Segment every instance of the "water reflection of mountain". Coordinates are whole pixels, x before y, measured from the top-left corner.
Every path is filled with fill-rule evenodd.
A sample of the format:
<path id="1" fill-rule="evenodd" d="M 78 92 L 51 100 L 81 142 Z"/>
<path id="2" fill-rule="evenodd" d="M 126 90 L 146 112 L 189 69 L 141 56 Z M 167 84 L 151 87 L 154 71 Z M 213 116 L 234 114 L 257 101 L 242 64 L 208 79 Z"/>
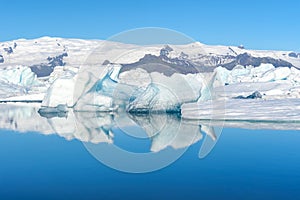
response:
<path id="1" fill-rule="evenodd" d="M 260 121 L 261 122 L 249 121 L 200 121 L 182 120 L 178 115 L 164 115 L 160 114 L 144 115 L 135 115 L 124 113 L 74 112 L 71 110 L 65 115 L 60 115 L 56 114 L 43 117 L 38 114 L 39 105 L 27 104 L 20 105 L 18 104 L 1 104 L 0 109 L 2 114 L 0 117 L 0 128 L 22 132 L 36 132 L 47 135 L 56 134 L 68 140 L 76 139 L 83 142 L 87 142 L 95 144 L 102 143 L 114 143 L 114 138 L 119 136 L 114 130 L 119 129 L 134 137 L 141 137 L 130 132 L 133 126 L 144 132 L 145 137 L 151 140 L 151 152 L 157 152 L 169 147 L 179 149 L 187 147 L 203 139 L 203 142 L 199 156 L 203 158 L 212 148 L 220 135 L 221 131 L 214 127 L 231 127 L 251 129 L 255 128 L 260 129 L 300 130 L 300 123 L 284 122 Z"/>

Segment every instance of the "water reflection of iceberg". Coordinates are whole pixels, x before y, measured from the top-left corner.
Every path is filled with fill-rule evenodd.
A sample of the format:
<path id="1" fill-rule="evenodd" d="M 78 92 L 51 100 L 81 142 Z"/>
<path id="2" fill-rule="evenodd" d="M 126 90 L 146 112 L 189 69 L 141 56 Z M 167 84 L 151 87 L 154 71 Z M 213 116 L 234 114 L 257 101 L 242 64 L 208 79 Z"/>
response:
<path id="1" fill-rule="evenodd" d="M 176 115 L 168 115 L 154 114 L 132 115 L 131 113 L 130 118 L 136 122 L 136 124 L 143 128 L 148 135 L 152 142 L 151 147 L 151 151 L 156 152 L 163 150 L 169 146 L 175 149 L 185 148 L 197 142 L 202 139 L 202 135 L 200 131 L 202 125 L 193 125 L 182 122 L 180 118 Z"/>
<path id="2" fill-rule="evenodd" d="M 40 105 L 26 104 L 22 105 L 14 104 L 10 104 L 4 105 L 0 105 L 0 111 L 2 114 L 0 117 L 0 128 L 3 129 L 12 130 L 24 133 L 27 132 L 36 132 L 47 135 L 56 134 L 68 140 L 76 139 L 83 142 L 102 143 L 100 142 L 112 143 L 112 135 L 109 131 L 112 125 L 112 120 L 113 116 L 111 115 L 95 113 L 79 113 L 69 112 L 61 117 L 53 115 L 46 117 L 41 117 L 38 112 Z"/>
<path id="3" fill-rule="evenodd" d="M 151 141 L 151 146 L 149 150 L 153 152 L 158 152 L 170 147 L 174 149 L 182 149 L 194 144 L 201 140 L 203 141 L 198 157 L 205 157 L 212 149 L 220 135 L 221 130 L 215 127 L 230 127 L 250 129 L 256 128 L 261 129 L 300 130 L 300 123 L 268 121 L 226 121 L 194 120 L 182 120 L 178 115 L 156 114 L 141 114 L 115 113 L 87 112 L 74 112 L 70 109 L 67 115 L 42 117 L 38 114 L 39 105 L 29 104 L 4 104 L 0 106 L 1 117 L 0 115 L 0 128 L 22 132 L 36 132 L 47 135 L 56 134 L 68 140 L 76 139 L 80 141 L 94 144 L 105 143 L 109 144 L 114 142 L 114 138 L 119 136 L 114 130 L 120 128 L 127 131 L 132 137 L 141 137 L 130 133 L 131 127 L 136 127 L 145 132 L 144 136 Z"/>
<path id="4" fill-rule="evenodd" d="M 71 110 L 65 115 L 54 115 L 41 117 L 38 112 L 39 106 L 35 106 L 11 104 L 12 105 L 1 105 L 0 109 L 3 114 L 0 119 L 0 128 L 5 129 L 13 130 L 21 132 L 38 132 L 45 135 L 56 134 L 68 140 L 76 139 L 83 142 L 98 143 L 113 143 L 114 132 L 112 127 L 116 127 L 128 130 L 134 126 L 138 127 L 145 132 L 147 137 L 151 140 L 151 151 L 157 152 L 169 147 L 176 149 L 187 147 L 202 139 L 203 135 L 201 133 L 201 125 L 197 124 L 190 124 L 183 121 L 176 115 L 161 115 L 157 114 L 149 115 L 136 115 L 124 113 L 113 113 L 115 114 L 96 112 L 74 112 Z M 214 134 L 208 131 L 207 134 L 213 137 Z M 202 132 L 205 130 L 203 125 Z"/>

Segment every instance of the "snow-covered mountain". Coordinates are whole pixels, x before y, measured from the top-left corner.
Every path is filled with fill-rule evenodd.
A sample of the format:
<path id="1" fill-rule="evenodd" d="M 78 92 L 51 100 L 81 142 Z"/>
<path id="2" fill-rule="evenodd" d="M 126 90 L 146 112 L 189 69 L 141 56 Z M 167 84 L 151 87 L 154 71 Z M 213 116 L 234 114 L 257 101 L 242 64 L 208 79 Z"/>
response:
<path id="1" fill-rule="evenodd" d="M 272 64 L 276 67 L 293 67 L 300 68 L 300 53 L 290 51 L 250 50 L 241 46 L 213 46 L 202 44 L 198 42 L 185 45 L 172 45 L 168 44 L 145 46 L 130 45 L 107 41 L 95 40 L 67 39 L 59 38 L 44 37 L 36 39 L 28 40 L 22 39 L 5 42 L 0 43 L 0 67 L 1 69 L 13 66 L 28 66 L 38 77 L 50 75 L 50 74 L 56 66 L 69 66 L 78 67 L 84 64 L 91 64 L 87 58 L 91 52 L 98 49 L 101 53 L 106 54 L 108 61 L 113 62 L 118 58 L 117 62 L 124 65 L 123 70 L 131 69 L 140 64 L 149 62 L 154 63 L 166 63 L 183 73 L 194 72 L 206 70 L 212 71 L 214 67 L 222 66 L 228 69 L 232 69 L 235 65 L 251 65 L 255 67 L 263 63 L 268 63 Z M 126 56 L 120 57 L 120 52 L 127 52 Z M 105 41 L 105 46 L 101 48 Z"/>

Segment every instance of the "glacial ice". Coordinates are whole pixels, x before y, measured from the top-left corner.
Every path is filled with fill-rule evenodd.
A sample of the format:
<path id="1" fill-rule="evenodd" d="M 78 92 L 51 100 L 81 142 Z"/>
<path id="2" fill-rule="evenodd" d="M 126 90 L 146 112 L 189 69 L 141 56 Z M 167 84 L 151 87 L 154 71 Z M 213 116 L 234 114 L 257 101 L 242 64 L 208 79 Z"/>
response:
<path id="1" fill-rule="evenodd" d="M 102 71 L 106 73 L 98 79 L 92 79 L 89 75 L 83 84 L 88 86 L 84 88 L 84 91 L 74 103 L 75 110 L 80 111 L 111 111 L 117 108 L 114 104 L 113 99 L 115 88 L 117 87 L 118 73 L 121 67 L 117 66 L 111 66 Z M 101 68 L 106 68 L 104 67 L 98 67 Z M 84 79 L 81 80 L 84 81 Z"/>
<path id="2" fill-rule="evenodd" d="M 76 75 L 74 72 L 70 71 L 66 71 L 65 73 L 55 80 L 53 82 L 51 86 L 49 87 L 47 92 L 44 98 L 42 103 L 42 107 L 51 107 L 53 108 L 58 106 L 59 105 L 66 105 L 67 107 L 71 107 L 74 105 L 73 98 L 74 89 L 76 79 Z"/>
<path id="3" fill-rule="evenodd" d="M 232 98 L 239 96 L 247 97 L 256 91 L 261 93 L 263 99 L 279 99 L 285 97 L 296 97 L 300 96 L 299 90 L 300 86 L 300 74 L 299 69 L 283 67 L 276 68 L 272 65 L 268 64 L 263 64 L 258 67 L 246 66 L 237 66 L 231 70 L 220 67 L 216 68 L 213 73 L 195 74 L 183 74 L 175 73 L 169 76 L 156 72 L 149 73 L 144 70 L 139 68 L 123 72 L 120 71 L 120 65 L 115 65 L 109 64 L 106 66 L 92 67 L 80 73 L 76 74 L 75 72 L 66 70 L 63 74 L 52 83 L 43 101 L 42 106 L 55 108 L 59 105 L 64 105 L 67 107 L 73 107 L 78 111 L 113 111 L 118 109 L 122 109 L 132 113 L 167 112 L 180 112 L 182 105 L 186 103 L 201 102 L 205 102 L 213 99 Z"/>
<path id="4" fill-rule="evenodd" d="M 199 101 L 196 103 L 186 103 L 181 106 L 181 113 L 183 118 L 190 119 L 241 120 L 281 120 L 298 121 L 299 112 L 295 110 L 299 105 L 298 100 L 300 96 L 300 83 L 299 85 L 300 70 L 295 68 L 281 67 L 276 68 L 272 65 L 268 64 L 263 64 L 258 67 L 246 66 L 236 66 L 233 70 L 228 70 L 222 67 L 215 68 L 216 77 L 213 90 L 213 97 L 211 100 L 203 101 Z M 252 100 L 247 98 L 260 97 Z M 253 94 L 259 94 L 258 96 Z"/>
<path id="5" fill-rule="evenodd" d="M 218 67 L 214 70 L 217 74 L 217 78 L 223 85 L 244 82 L 261 82 L 261 83 L 274 81 L 287 80 L 293 81 L 296 77 L 294 75 L 299 74 L 299 70 L 295 68 L 281 67 L 275 68 L 273 65 L 269 64 L 261 64 L 261 65 L 257 67 L 247 66 L 246 67 L 238 65 L 231 70 L 228 70 L 222 67 Z"/>
<path id="6" fill-rule="evenodd" d="M 37 76 L 32 72 L 30 68 L 22 66 L 16 66 L 18 67 L 13 67 L 6 69 L 0 69 L 0 81 L 20 86 L 30 87 L 32 86 L 42 84 L 37 80 Z"/>
<path id="7" fill-rule="evenodd" d="M 24 96 L 26 95 L 30 96 L 29 99 L 30 100 L 32 96 L 29 95 L 45 92 L 44 91 L 44 84 L 40 81 L 38 80 L 36 75 L 32 72 L 30 68 L 22 66 L 18 66 L 16 67 L 8 67 L 4 69 L 0 69 L 0 97 L 3 99 L 14 97 L 18 97 L 22 96 L 25 98 L 21 100 L 26 100 L 28 99 Z"/>
<path id="8" fill-rule="evenodd" d="M 132 113 L 137 112 L 180 112 L 181 106 L 187 103 L 199 102 L 222 99 L 228 99 L 240 96 L 247 97 L 257 90 L 262 95 L 262 99 L 300 98 L 300 70 L 295 68 L 281 67 L 276 68 L 270 64 L 262 64 L 258 67 L 248 66 L 244 67 L 239 65 L 230 70 L 222 67 L 217 67 L 213 73 L 183 74 L 175 73 L 168 77 L 162 73 L 154 72 L 149 73 L 142 69 L 138 68 L 122 72 L 120 64 L 109 64 L 104 66 L 96 66 L 86 67 L 79 70 L 75 68 L 64 66 L 54 70 L 46 84 L 51 84 L 48 89 L 44 97 L 42 104 L 42 108 L 53 108 L 57 110 L 57 106 L 64 106 L 79 111 L 114 111 L 118 109 L 122 109 Z M 6 97 L 10 97 L 5 95 L 16 96 L 22 98 L 40 98 L 41 90 L 34 90 L 43 84 L 29 68 L 20 66 L 21 67 L 4 69 L 0 70 L 0 80 L 1 84 L 0 95 Z"/>
<path id="9" fill-rule="evenodd" d="M 100 66 L 97 68 L 84 69 L 83 73 L 78 74 L 68 71 L 55 80 L 50 87 L 43 101 L 42 106 L 55 108 L 59 105 L 66 105 L 66 107 L 73 107 L 78 111 L 112 111 L 121 108 L 125 109 L 130 112 L 142 112 L 151 110 L 156 111 L 174 111 L 179 112 L 182 103 L 195 101 L 199 98 L 202 87 L 202 80 L 200 74 L 190 74 L 186 75 L 175 73 L 170 77 L 164 75 L 164 74 L 156 72 L 149 73 L 140 69 L 120 73 L 120 65 L 113 65 L 109 64 L 108 66 Z M 98 79 L 93 71 L 100 71 Z"/>
<path id="10" fill-rule="evenodd" d="M 129 103 L 127 110 L 130 112 L 144 112 L 159 111 L 175 112 L 179 112 L 181 104 L 185 102 L 190 102 L 195 101 L 199 98 L 202 85 L 201 79 L 198 77 L 190 75 L 185 75 L 174 73 L 170 78 L 160 73 L 156 72 L 152 72 L 150 75 L 152 81 L 145 90 L 141 93 L 137 95 L 136 99 Z"/>

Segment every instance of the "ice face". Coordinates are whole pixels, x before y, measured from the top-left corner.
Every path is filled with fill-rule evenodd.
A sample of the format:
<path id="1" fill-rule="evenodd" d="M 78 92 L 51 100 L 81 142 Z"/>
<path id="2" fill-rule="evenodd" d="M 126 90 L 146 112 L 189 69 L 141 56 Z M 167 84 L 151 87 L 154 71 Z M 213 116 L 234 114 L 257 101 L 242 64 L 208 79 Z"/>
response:
<path id="1" fill-rule="evenodd" d="M 299 121 L 300 107 L 299 108 L 300 103 L 298 99 L 294 98 L 292 99 L 283 98 L 279 99 L 266 100 L 262 99 L 230 99 L 226 100 L 226 108 L 222 107 L 225 101 L 218 100 L 214 102 L 214 109 L 212 109 L 211 104 L 208 102 L 185 104 L 182 107 L 182 117 L 188 119 L 206 119 L 227 120 L 264 121 L 275 121 L 290 122 L 292 121 L 297 122 Z"/>
<path id="2" fill-rule="evenodd" d="M 137 96 L 133 101 L 128 104 L 127 110 L 132 113 L 137 112 L 180 112 L 180 106 L 185 102 L 190 102 L 195 101 L 199 98 L 202 85 L 201 79 L 195 76 L 191 76 L 174 73 L 173 75 L 169 77 L 157 72 L 151 72 L 150 75 L 152 82 L 146 89 L 139 94 Z"/>
<path id="3" fill-rule="evenodd" d="M 107 111 L 114 110 L 117 108 L 114 104 L 113 102 L 114 98 L 113 99 L 115 88 L 117 87 L 118 73 L 120 69 L 118 65 L 117 67 L 112 67 L 108 69 L 106 73 L 101 79 L 97 80 L 91 88 L 79 98 L 77 102 L 76 101 L 75 109 L 79 111 Z"/>
<path id="4" fill-rule="evenodd" d="M 65 105 L 71 107 L 78 111 L 111 111 L 119 108 L 123 108 L 130 112 L 168 111 L 175 112 L 179 112 L 181 103 L 196 101 L 201 94 L 202 82 L 201 76 L 198 74 L 193 75 L 191 74 L 186 75 L 175 73 L 170 77 L 158 72 L 149 73 L 144 70 L 136 69 L 129 71 L 120 74 L 120 65 L 110 65 L 99 67 L 98 71 L 101 70 L 100 76 L 96 77 L 93 71 L 84 70 L 84 74 L 76 74 L 70 71 L 61 76 L 54 81 L 45 97 L 42 105 L 45 107 L 55 107 L 59 105 Z M 73 92 L 78 90 L 82 90 L 80 94 Z M 79 80 L 81 88 L 77 88 Z"/>
<path id="5" fill-rule="evenodd" d="M 67 71 L 53 82 L 51 86 L 49 88 L 43 100 L 42 105 L 44 107 L 51 107 L 53 108 L 58 106 L 59 105 L 65 105 L 68 107 L 72 107 L 74 104 L 73 99 L 75 82 L 76 80 L 76 75 L 75 73 L 71 71 Z"/>
<path id="6" fill-rule="evenodd" d="M 38 92 L 42 92 L 40 90 L 43 86 L 44 84 L 40 81 L 38 80 L 36 75 L 29 69 L 31 68 L 20 66 L 16 66 L 18 67 L 9 67 L 5 69 L 0 69 L 0 97 L 3 98 L 26 95 Z"/>
<path id="7" fill-rule="evenodd" d="M 284 80 L 289 80 L 295 83 L 298 82 L 298 79 L 300 71 L 299 70 L 295 68 L 283 67 L 279 67 L 275 68 L 273 65 L 269 64 L 261 64 L 260 66 L 256 67 L 255 68 L 250 66 L 246 67 L 242 66 L 237 66 L 230 71 L 222 67 L 219 67 L 214 70 L 217 74 L 217 75 L 216 79 L 223 85 L 230 84 L 250 82 L 259 82 L 263 83 L 268 82 Z"/>

